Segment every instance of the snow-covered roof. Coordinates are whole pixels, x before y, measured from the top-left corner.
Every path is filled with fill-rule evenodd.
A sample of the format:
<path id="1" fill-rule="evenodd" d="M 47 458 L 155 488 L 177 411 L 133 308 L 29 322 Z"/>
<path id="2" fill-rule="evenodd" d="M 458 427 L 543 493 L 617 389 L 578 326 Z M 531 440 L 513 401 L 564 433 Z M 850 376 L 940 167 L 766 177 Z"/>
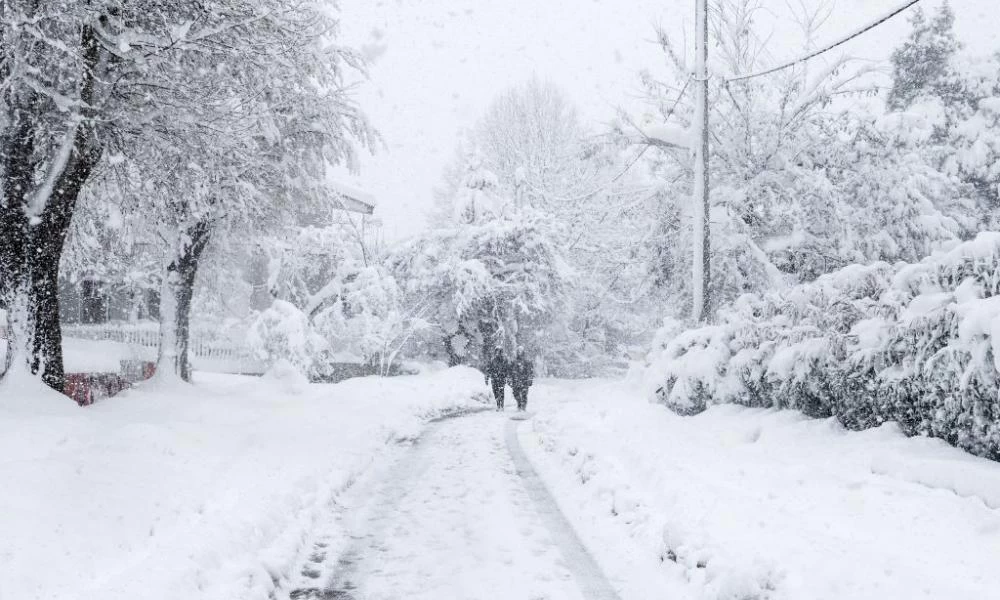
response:
<path id="1" fill-rule="evenodd" d="M 342 209 L 346 211 L 370 215 L 373 214 L 375 206 L 375 198 L 371 194 L 339 182 L 331 182 L 331 186 L 337 194 L 336 200 L 340 203 Z"/>

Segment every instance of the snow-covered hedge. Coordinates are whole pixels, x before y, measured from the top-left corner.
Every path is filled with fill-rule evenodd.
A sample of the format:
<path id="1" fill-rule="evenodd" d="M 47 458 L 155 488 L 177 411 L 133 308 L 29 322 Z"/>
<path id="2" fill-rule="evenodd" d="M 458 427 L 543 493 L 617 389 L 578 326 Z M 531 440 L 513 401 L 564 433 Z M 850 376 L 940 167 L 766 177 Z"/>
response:
<path id="1" fill-rule="evenodd" d="M 671 323 L 663 328 L 655 343 L 645 375 L 650 394 L 679 413 L 694 414 L 715 403 L 796 409 L 815 417 L 836 416 L 847 428 L 864 429 L 895 420 L 908 434 L 938 437 L 972 453 L 1000 461 L 1000 233 L 982 233 L 977 238 L 914 264 L 853 266 L 781 292 L 745 296 L 719 315 L 717 324 L 687 331 Z"/>

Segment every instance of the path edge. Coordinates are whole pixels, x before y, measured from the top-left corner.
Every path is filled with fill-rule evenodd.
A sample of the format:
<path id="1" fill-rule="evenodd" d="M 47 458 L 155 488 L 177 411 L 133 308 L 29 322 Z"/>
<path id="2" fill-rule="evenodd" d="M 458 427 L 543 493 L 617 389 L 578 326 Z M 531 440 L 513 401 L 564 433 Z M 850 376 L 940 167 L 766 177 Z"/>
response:
<path id="1" fill-rule="evenodd" d="M 563 556 L 584 597 L 590 600 L 621 600 L 618 593 L 559 506 L 552 493 L 531 462 L 521 444 L 518 431 L 521 424 L 531 420 L 509 420 L 505 427 L 505 440 L 508 452 L 514 464 L 516 472 L 521 479 L 529 496 Z"/>

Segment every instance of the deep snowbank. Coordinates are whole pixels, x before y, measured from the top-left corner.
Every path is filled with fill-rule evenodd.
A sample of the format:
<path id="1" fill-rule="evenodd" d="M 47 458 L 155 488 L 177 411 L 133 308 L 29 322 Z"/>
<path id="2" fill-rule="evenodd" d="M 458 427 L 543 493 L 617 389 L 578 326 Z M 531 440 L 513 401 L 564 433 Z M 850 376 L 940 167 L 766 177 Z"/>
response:
<path id="1" fill-rule="evenodd" d="M 939 598 L 978 600 L 996 597 L 1000 586 L 1000 503 L 1000 465 L 953 449 L 940 440 L 905 437 L 894 424 L 860 432 L 849 432 L 832 419 L 809 419 L 797 412 L 717 406 L 693 417 L 681 417 L 646 400 L 642 392 L 617 382 L 590 381 L 578 383 L 542 382 L 532 401 L 540 413 L 522 431 L 522 443 L 626 600 L 650 598 L 833 600 Z"/>
<path id="2" fill-rule="evenodd" d="M 48 391 L 6 383 L 0 385 L 0 478 L 5 488 L 0 497 L 0 600 L 55 599 L 263 599 L 287 575 L 313 524 L 331 500 L 396 439 L 417 436 L 426 419 L 448 410 L 475 405 L 473 397 L 485 391 L 481 373 L 461 368 L 412 377 L 355 379 L 336 385 L 306 385 L 298 394 L 296 382 L 224 376 L 200 376 L 196 387 L 134 390 L 84 409 Z"/>

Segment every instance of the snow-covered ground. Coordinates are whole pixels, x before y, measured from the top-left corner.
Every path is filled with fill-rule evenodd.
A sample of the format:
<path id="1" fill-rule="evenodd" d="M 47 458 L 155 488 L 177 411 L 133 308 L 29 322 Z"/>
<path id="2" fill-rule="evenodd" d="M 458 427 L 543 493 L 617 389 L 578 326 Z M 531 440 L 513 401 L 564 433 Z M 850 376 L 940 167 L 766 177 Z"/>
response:
<path id="1" fill-rule="evenodd" d="M 717 407 L 698 417 L 683 418 L 648 402 L 622 382 L 545 382 L 535 388 L 532 404 L 539 414 L 521 432 L 521 442 L 625 600 L 648 598 L 903 599 L 922 598 L 984 600 L 1000 596 L 1000 465 L 955 450 L 936 440 L 904 438 L 893 425 L 861 433 L 846 432 L 833 421 L 807 420 L 795 413 Z"/>
<path id="2" fill-rule="evenodd" d="M 299 583 L 278 598 L 341 597 L 369 600 L 507 598 L 516 599 L 591 600 L 591 595 L 582 595 L 559 540 L 521 482 L 521 476 L 505 446 L 505 427 L 510 421 L 494 411 L 436 423 L 410 449 L 371 483 L 362 481 L 342 499 L 332 526 L 317 537 L 316 549 L 304 562 Z"/>
<path id="3" fill-rule="evenodd" d="M 472 398 L 485 390 L 480 373 L 469 369 L 455 369 L 411 377 L 356 379 L 332 386 L 263 378 L 203 376 L 193 389 L 137 389 L 82 410 L 53 394 L 2 384 L 0 397 L 0 600 L 176 598 L 233 600 L 277 598 L 606 598 L 615 596 L 587 583 L 601 582 L 623 599 L 991 599 L 1000 591 L 1000 465 L 965 454 L 934 440 L 904 438 L 892 426 L 861 433 L 848 433 L 831 421 L 810 421 L 792 413 L 717 407 L 698 417 L 682 418 L 644 400 L 628 383 L 616 381 L 541 381 L 531 392 L 532 419 L 518 422 L 492 412 L 428 424 L 428 420 L 451 410 L 483 407 Z"/>
<path id="4" fill-rule="evenodd" d="M 263 600 L 289 574 L 294 562 L 337 493 L 401 440 L 417 436 L 427 419 L 446 410 L 474 405 L 473 396 L 485 389 L 480 373 L 469 369 L 454 369 L 426 375 L 388 379 L 364 378 L 333 385 L 310 385 L 294 381 L 226 376 L 200 376 L 196 387 L 170 390 L 139 388 L 81 410 L 63 397 L 12 381 L 0 384 L 0 549 L 0 600 L 137 599 Z"/>

